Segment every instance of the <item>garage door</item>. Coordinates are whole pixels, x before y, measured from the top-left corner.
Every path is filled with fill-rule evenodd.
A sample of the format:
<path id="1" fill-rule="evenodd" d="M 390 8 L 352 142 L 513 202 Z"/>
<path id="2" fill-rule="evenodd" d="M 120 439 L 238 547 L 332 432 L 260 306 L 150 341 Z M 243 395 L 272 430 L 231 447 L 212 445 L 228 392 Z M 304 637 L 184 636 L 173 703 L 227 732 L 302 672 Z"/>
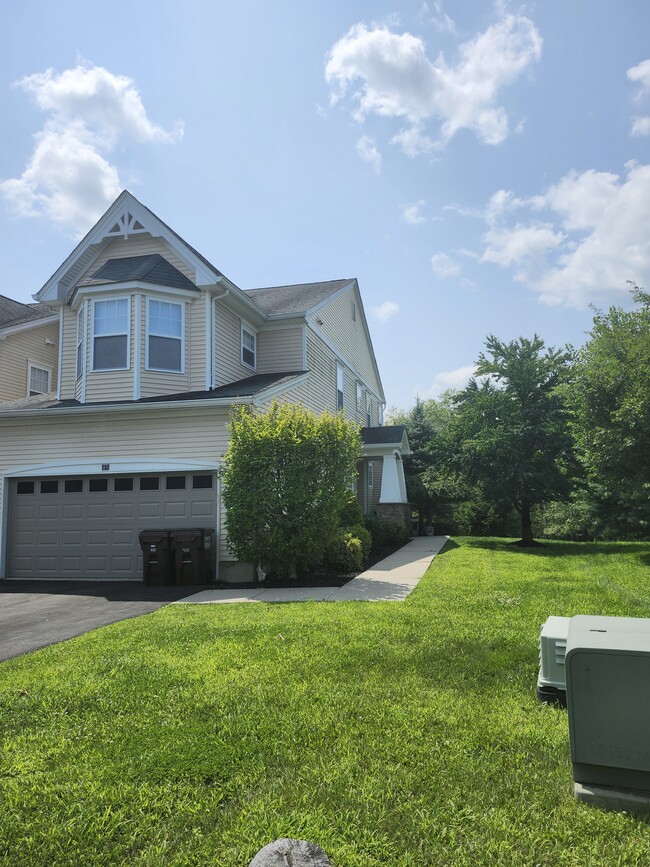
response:
<path id="1" fill-rule="evenodd" d="M 217 515 L 216 484 L 213 474 L 176 473 L 161 475 L 10 479 L 8 534 L 7 576 L 17 578 L 142 578 L 142 556 L 138 536 L 140 530 L 156 528 L 215 528 Z"/>

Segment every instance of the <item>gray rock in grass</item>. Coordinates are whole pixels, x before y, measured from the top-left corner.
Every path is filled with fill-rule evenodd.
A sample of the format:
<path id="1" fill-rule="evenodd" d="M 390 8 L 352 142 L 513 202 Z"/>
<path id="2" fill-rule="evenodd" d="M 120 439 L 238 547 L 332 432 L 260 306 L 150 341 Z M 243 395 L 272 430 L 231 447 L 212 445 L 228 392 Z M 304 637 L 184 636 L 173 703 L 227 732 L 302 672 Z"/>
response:
<path id="1" fill-rule="evenodd" d="M 326 853 L 318 845 L 302 840 L 283 838 L 270 843 L 258 852 L 250 863 L 249 867 L 331 867 L 331 863 Z"/>

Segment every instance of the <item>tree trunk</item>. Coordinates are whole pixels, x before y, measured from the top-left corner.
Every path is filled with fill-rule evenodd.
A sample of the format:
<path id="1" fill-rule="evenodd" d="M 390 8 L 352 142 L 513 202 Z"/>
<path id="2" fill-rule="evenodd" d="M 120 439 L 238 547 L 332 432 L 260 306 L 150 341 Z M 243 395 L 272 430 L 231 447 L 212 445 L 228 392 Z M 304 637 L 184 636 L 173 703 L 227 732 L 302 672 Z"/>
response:
<path id="1" fill-rule="evenodd" d="M 522 545 L 527 546 L 532 546 L 534 542 L 532 530 L 531 513 L 531 506 L 527 503 L 522 503 L 520 512 L 521 516 L 522 537 L 521 540 Z"/>

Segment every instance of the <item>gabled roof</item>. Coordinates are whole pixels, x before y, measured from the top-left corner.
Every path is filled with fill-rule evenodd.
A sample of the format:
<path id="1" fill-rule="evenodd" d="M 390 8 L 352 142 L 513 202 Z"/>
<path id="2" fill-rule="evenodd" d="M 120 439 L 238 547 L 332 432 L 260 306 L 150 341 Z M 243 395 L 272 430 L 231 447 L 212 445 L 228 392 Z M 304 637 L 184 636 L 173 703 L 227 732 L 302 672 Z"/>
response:
<path id="1" fill-rule="evenodd" d="M 98 256 L 112 238 L 146 233 L 163 239 L 195 272 L 195 285 L 200 286 L 214 286 L 220 283 L 248 304 L 252 303 L 237 286 L 229 280 L 211 263 L 129 192 L 124 190 L 34 297 L 42 301 L 63 303 L 66 299 L 67 293 Z"/>
<path id="2" fill-rule="evenodd" d="M 7 328 L 53 316 L 51 309 L 39 304 L 25 304 L 0 294 L 0 328 Z"/>
<path id="3" fill-rule="evenodd" d="M 176 288 L 193 289 L 197 288 L 190 280 L 163 257 L 158 254 L 151 254 L 138 256 L 110 259 L 105 262 L 100 268 L 87 278 L 83 279 L 78 285 L 93 285 L 109 283 L 122 283 L 132 281 L 137 281 L 156 285 Z"/>
<path id="4" fill-rule="evenodd" d="M 354 281 L 353 277 L 346 279 L 304 284 L 297 284 L 244 290 L 245 294 L 252 300 L 268 315 L 300 315 L 306 313 L 345 287 L 351 285 Z"/>
<path id="5" fill-rule="evenodd" d="M 382 453 L 387 449 L 398 449 L 403 457 L 412 454 L 409 443 L 405 425 L 388 426 L 374 427 L 365 427 L 361 428 L 361 437 L 364 448 L 364 453 Z"/>

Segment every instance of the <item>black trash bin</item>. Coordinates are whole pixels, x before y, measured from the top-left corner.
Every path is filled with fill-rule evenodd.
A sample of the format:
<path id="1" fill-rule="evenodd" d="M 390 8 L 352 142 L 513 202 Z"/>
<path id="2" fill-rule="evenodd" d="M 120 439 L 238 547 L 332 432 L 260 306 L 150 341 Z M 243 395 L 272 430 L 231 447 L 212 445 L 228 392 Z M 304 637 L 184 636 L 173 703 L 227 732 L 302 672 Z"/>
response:
<path id="1" fill-rule="evenodd" d="M 175 583 L 181 585 L 201 585 L 209 583 L 211 574 L 206 555 L 206 538 L 211 544 L 211 531 L 198 528 L 173 530 L 170 532 L 171 544 L 175 560 Z"/>
<path id="2" fill-rule="evenodd" d="M 146 585 L 155 586 L 170 585 L 175 583 L 174 561 L 174 553 L 171 548 L 170 531 L 166 530 L 147 529 L 139 532 L 139 539 L 143 554 L 143 578 Z"/>

